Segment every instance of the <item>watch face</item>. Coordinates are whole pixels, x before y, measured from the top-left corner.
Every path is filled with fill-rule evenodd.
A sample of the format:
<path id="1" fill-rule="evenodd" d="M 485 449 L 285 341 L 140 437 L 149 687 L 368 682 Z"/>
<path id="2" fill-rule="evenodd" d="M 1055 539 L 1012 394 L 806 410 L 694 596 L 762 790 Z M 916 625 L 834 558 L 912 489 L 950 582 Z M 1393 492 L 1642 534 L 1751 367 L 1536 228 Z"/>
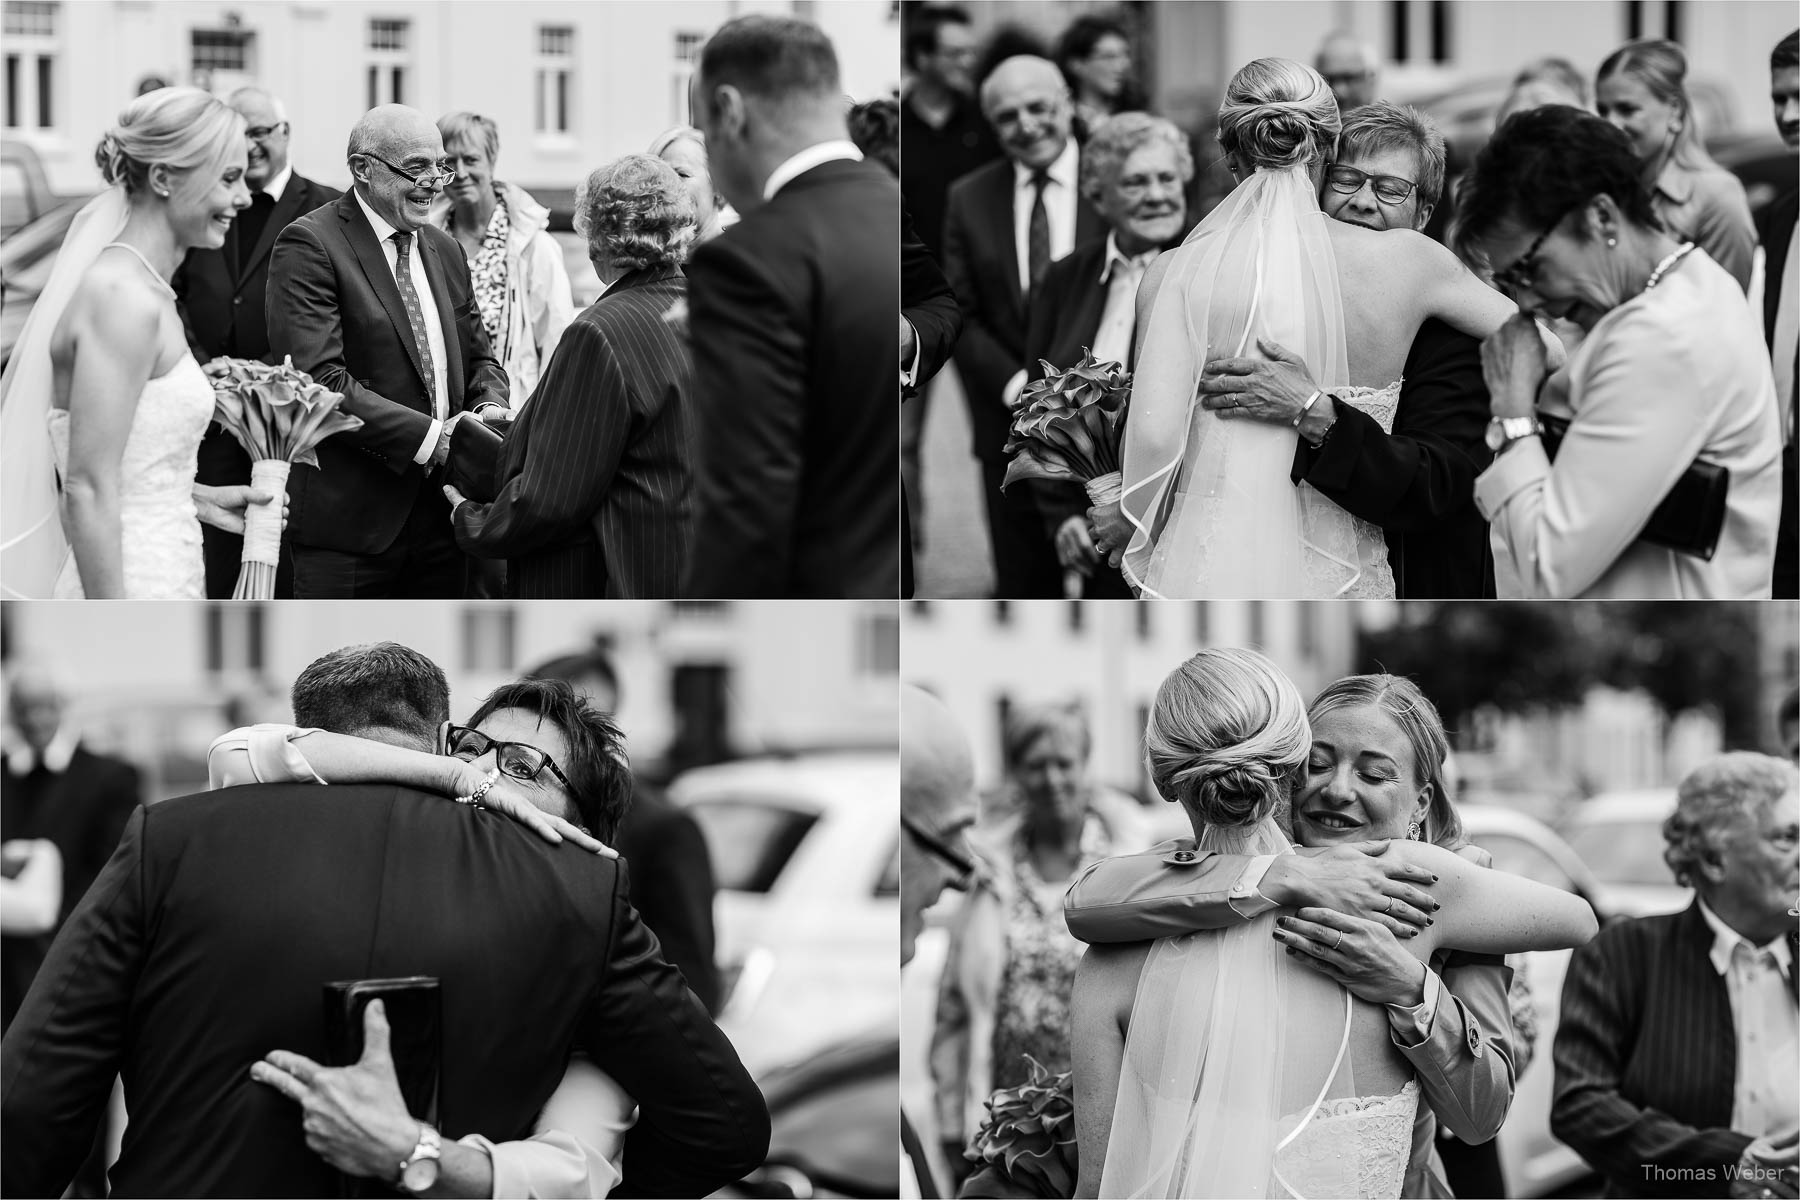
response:
<path id="1" fill-rule="evenodd" d="M 435 1157 L 420 1159 L 409 1164 L 402 1173 L 401 1184 L 406 1191 L 416 1194 L 425 1191 L 435 1183 L 439 1173 L 439 1160 Z"/>
<path id="2" fill-rule="evenodd" d="M 1505 441 L 1505 435 L 1503 427 L 1498 419 L 1492 419 L 1488 424 L 1485 431 L 1485 441 L 1488 448 L 1492 451 L 1498 451 Z"/>

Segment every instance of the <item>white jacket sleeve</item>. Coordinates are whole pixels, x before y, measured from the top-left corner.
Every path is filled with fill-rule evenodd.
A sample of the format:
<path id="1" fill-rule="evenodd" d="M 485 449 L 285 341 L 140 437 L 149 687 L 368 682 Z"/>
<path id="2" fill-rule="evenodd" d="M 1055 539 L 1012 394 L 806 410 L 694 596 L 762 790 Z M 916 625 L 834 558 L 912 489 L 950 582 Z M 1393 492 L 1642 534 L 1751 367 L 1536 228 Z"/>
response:
<path id="1" fill-rule="evenodd" d="M 259 724 L 232 730 L 216 739 L 209 748 L 207 756 L 209 790 L 254 783 L 302 782 L 324 784 L 325 780 L 313 770 L 298 742 L 301 737 L 319 730 L 281 724 Z"/>

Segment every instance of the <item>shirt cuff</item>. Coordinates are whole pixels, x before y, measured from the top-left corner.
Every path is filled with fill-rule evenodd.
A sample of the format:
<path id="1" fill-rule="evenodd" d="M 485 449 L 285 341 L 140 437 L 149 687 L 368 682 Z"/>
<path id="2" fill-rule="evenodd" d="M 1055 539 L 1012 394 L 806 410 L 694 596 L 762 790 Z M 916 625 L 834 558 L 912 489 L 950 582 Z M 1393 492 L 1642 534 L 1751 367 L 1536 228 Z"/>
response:
<path id="1" fill-rule="evenodd" d="M 429 428 L 428 433 L 420 448 L 413 457 L 412 461 L 419 466 L 428 464 L 437 445 L 444 422 L 440 420 L 434 419 Z"/>
<path id="2" fill-rule="evenodd" d="M 1279 906 L 1263 895 L 1258 889 L 1262 879 L 1274 861 L 1275 855 L 1262 855 L 1253 857 L 1227 895 L 1228 905 L 1247 920 Z"/>
<path id="3" fill-rule="evenodd" d="M 1492 463 L 1475 481 L 1474 496 L 1478 510 L 1490 524 L 1497 523 L 1507 503 L 1520 492 L 1546 479 L 1550 473 L 1551 464 L 1540 437 L 1520 439 L 1522 444 L 1510 447 L 1495 457 Z"/>
<path id="4" fill-rule="evenodd" d="M 1405 1047 L 1417 1046 L 1429 1039 L 1439 999 L 1441 985 L 1437 975 L 1427 966 L 1423 988 L 1423 1000 L 1416 1006 L 1388 1005 L 1387 1011 L 1396 1044 Z"/>
<path id="5" fill-rule="evenodd" d="M 457 1140 L 463 1145 L 485 1151 L 492 1161 L 493 1200 L 512 1200 L 519 1197 L 568 1198 L 575 1200 L 607 1196 L 620 1179 L 618 1164 L 590 1146 L 559 1130 L 550 1130 L 526 1140 L 495 1143 L 479 1135 L 469 1135 Z"/>
<path id="6" fill-rule="evenodd" d="M 901 382 L 908 388 L 916 388 L 918 370 L 920 359 L 920 346 L 916 328 L 911 322 L 901 318 L 913 332 L 913 349 L 909 362 L 902 367 L 901 374 Z"/>
<path id="7" fill-rule="evenodd" d="M 1002 396 L 1003 404 L 1009 411 L 1015 408 L 1028 381 L 1027 371 L 1021 369 L 1010 378 L 1003 389 Z"/>

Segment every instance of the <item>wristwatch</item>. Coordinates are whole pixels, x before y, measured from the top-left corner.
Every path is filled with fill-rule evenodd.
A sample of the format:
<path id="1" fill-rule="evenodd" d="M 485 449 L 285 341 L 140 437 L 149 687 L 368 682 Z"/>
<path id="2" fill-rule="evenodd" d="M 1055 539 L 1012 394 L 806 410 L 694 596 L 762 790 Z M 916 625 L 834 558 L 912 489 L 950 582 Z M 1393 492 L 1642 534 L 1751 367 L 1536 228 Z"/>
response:
<path id="1" fill-rule="evenodd" d="M 1488 448 L 1497 453 L 1511 443 L 1525 437 L 1540 435 L 1544 432 L 1541 422 L 1534 415 L 1521 417 L 1494 417 L 1486 424 L 1485 441 Z"/>
<path id="2" fill-rule="evenodd" d="M 419 1122 L 419 1139 L 410 1155 L 400 1163 L 397 1188 L 406 1195 L 421 1195 L 436 1183 L 440 1168 L 441 1144 L 438 1132 L 429 1124 Z"/>

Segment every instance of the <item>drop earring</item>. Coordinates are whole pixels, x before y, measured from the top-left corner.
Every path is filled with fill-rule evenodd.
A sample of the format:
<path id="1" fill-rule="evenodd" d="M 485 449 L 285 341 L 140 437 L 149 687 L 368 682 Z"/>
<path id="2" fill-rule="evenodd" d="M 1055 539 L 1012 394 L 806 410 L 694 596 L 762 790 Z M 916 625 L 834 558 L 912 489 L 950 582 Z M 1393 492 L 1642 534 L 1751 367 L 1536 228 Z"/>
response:
<path id="1" fill-rule="evenodd" d="M 1421 829 L 1419 823 L 1415 821 L 1409 824 L 1407 834 L 1408 840 L 1416 841 L 1420 840 Z"/>

